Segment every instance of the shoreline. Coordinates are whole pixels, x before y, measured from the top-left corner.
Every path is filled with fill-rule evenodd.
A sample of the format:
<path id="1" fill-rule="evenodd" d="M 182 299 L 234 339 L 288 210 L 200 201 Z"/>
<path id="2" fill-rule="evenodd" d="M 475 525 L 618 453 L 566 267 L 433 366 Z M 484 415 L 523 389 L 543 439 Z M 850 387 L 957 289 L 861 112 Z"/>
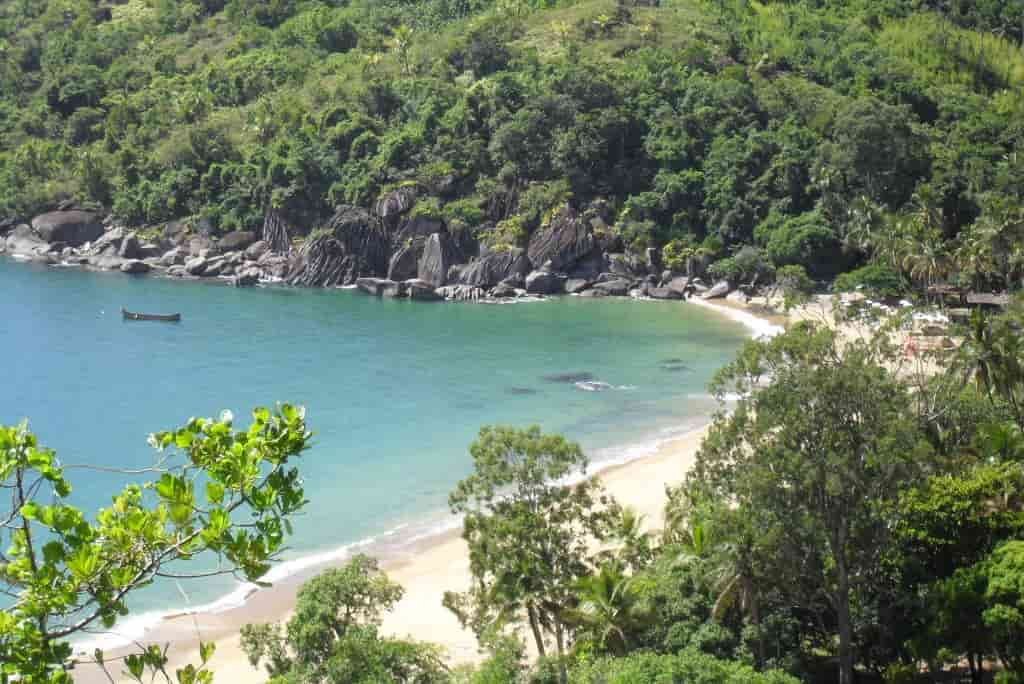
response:
<path id="1" fill-rule="evenodd" d="M 382 534 L 321 552 L 316 552 L 275 565 L 268 577 L 274 586 L 264 589 L 245 584 L 209 604 L 129 617 L 116 632 L 95 636 L 74 645 L 74 652 L 80 656 L 98 646 L 105 650 L 108 662 L 134 650 L 133 643 L 169 643 L 170 667 L 197 661 L 199 640 L 218 643 L 213 666 L 220 675 L 236 675 L 244 680 L 258 674 L 249 664 L 239 645 L 238 631 L 244 624 L 287 620 L 300 586 L 311 577 L 361 551 L 377 557 L 384 571 L 407 590 L 404 598 L 383 620 L 381 633 L 437 643 L 444 648 L 450 665 L 476 662 L 481 659 L 473 633 L 462 629 L 453 615 L 440 605 L 444 591 L 466 589 L 470 578 L 467 551 L 461 536 L 461 522 L 452 515 L 442 515 L 410 536 L 407 523 Z M 692 464 L 712 417 L 693 417 L 643 443 L 623 445 L 621 456 L 593 463 L 584 477 L 598 477 L 621 503 L 637 509 L 645 516 L 645 528 L 654 529 L 661 527 L 664 485 L 681 481 Z M 745 326 L 753 338 L 775 335 L 783 329 L 777 322 L 727 302 L 689 301 Z M 80 681 L 107 681 L 96 666 L 78 665 Z"/>

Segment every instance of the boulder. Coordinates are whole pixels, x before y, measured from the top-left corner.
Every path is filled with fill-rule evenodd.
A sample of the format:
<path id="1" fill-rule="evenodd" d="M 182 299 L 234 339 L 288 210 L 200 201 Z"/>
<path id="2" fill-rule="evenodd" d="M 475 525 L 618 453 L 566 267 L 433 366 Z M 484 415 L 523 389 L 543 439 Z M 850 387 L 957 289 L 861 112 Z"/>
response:
<path id="1" fill-rule="evenodd" d="M 399 248 L 392 256 L 389 263 L 387 274 L 388 279 L 397 280 L 403 280 L 416 279 L 419 272 L 419 262 L 422 252 L 422 247 L 418 248 L 412 245 L 407 245 Z"/>
<path id="2" fill-rule="evenodd" d="M 579 293 L 579 296 L 584 297 L 605 297 L 609 296 L 607 292 L 603 290 L 595 288 L 592 288 Z"/>
<path id="3" fill-rule="evenodd" d="M 258 241 L 257 234 L 251 231 L 233 231 L 222 236 L 217 244 L 222 251 L 235 251 L 244 250 Z"/>
<path id="4" fill-rule="evenodd" d="M 186 222 L 178 220 L 167 222 L 163 229 L 163 239 L 167 244 L 179 246 L 185 243 L 188 238 L 189 227 Z"/>
<path id="5" fill-rule="evenodd" d="M 367 277 L 356 279 L 356 286 L 360 290 L 374 296 L 385 297 L 397 297 L 402 296 L 405 292 L 405 284 L 383 278 Z"/>
<path id="6" fill-rule="evenodd" d="M 423 252 L 418 263 L 418 278 L 431 284 L 436 288 L 446 284 L 449 268 L 460 260 L 460 256 L 449 235 L 444 232 L 432 234 L 426 241 L 423 248 Z"/>
<path id="7" fill-rule="evenodd" d="M 529 242 L 527 256 L 533 265 L 542 265 L 550 263 L 550 269 L 557 271 L 569 271 L 582 259 L 595 249 L 595 242 L 590 225 L 581 219 L 571 207 L 565 206 L 551 218 L 549 222 L 534 232 Z"/>
<path id="8" fill-rule="evenodd" d="M 162 248 L 157 243 L 145 243 L 140 245 L 139 250 L 140 258 L 145 259 L 157 258 L 161 256 L 162 252 Z"/>
<path id="9" fill-rule="evenodd" d="M 613 279 L 595 284 L 592 289 L 600 291 L 606 295 L 617 296 L 626 296 L 632 287 L 632 281 L 625 279 Z"/>
<path id="10" fill-rule="evenodd" d="M 375 213 L 389 230 L 395 230 L 398 226 L 401 217 L 409 211 L 415 204 L 417 197 L 417 189 L 413 186 L 406 186 L 394 190 L 383 195 L 379 198 L 374 208 Z"/>
<path id="11" fill-rule="evenodd" d="M 473 286 L 486 288 L 493 287 L 511 277 L 524 278 L 530 271 L 530 264 L 524 250 L 519 248 L 513 248 L 508 250 L 487 252 L 459 269 L 458 283 Z"/>
<path id="12" fill-rule="evenodd" d="M 120 269 L 122 273 L 131 274 L 141 274 L 148 273 L 151 269 L 150 265 L 141 260 L 135 259 L 130 259 L 121 264 Z"/>
<path id="13" fill-rule="evenodd" d="M 592 286 L 592 282 L 590 280 L 578 278 L 569 278 L 565 283 L 565 292 L 569 294 L 578 294 L 588 289 Z"/>
<path id="14" fill-rule="evenodd" d="M 11 255 L 21 257 L 40 258 L 49 249 L 49 245 L 45 242 L 26 224 L 22 224 L 13 229 L 4 240 L 6 252 Z"/>
<path id="15" fill-rule="evenodd" d="M 4 237 L 20 224 L 20 222 L 17 218 L 8 216 L 4 218 L 0 219 L 0 238 Z M 2 251 L 2 242 L 0 242 L 0 251 Z"/>
<path id="16" fill-rule="evenodd" d="M 183 265 L 186 259 L 186 253 L 182 248 L 176 247 L 168 251 L 159 258 L 160 262 L 163 266 L 168 267 L 175 265 Z"/>
<path id="17" fill-rule="evenodd" d="M 552 273 L 548 271 L 535 271 L 526 276 L 526 291 L 531 294 L 553 294 L 565 292 L 566 275 Z"/>
<path id="18" fill-rule="evenodd" d="M 194 257 L 202 255 L 207 256 L 216 253 L 215 245 L 212 239 L 207 236 L 197 236 L 188 241 L 188 251 L 190 256 Z"/>
<path id="19" fill-rule="evenodd" d="M 133 233 L 124 237 L 119 248 L 118 255 L 122 258 L 132 260 L 140 259 L 142 256 L 140 243 L 136 235 Z"/>
<path id="20" fill-rule="evenodd" d="M 234 275 L 234 276 L 231 280 L 231 284 L 236 287 L 249 287 L 257 285 L 259 283 L 260 275 L 259 269 L 253 268 L 249 268 Z"/>
<path id="21" fill-rule="evenodd" d="M 173 277 L 184 277 L 188 275 L 184 265 L 174 265 L 169 267 L 166 272 L 168 276 Z"/>
<path id="22" fill-rule="evenodd" d="M 102 270 L 119 270 L 126 261 L 118 256 L 105 253 L 89 257 L 88 264 L 90 267 Z"/>
<path id="23" fill-rule="evenodd" d="M 686 277 L 676 277 L 668 281 L 666 287 L 676 293 L 683 298 L 689 296 L 693 289 L 690 279 Z"/>
<path id="24" fill-rule="evenodd" d="M 641 283 L 639 286 L 629 290 L 628 294 L 631 298 L 638 299 L 642 299 L 648 297 L 648 287 L 646 283 Z"/>
<path id="25" fill-rule="evenodd" d="M 700 296 L 707 300 L 726 297 L 730 293 L 732 289 L 728 281 L 722 281 L 718 282 Z"/>
<path id="26" fill-rule="evenodd" d="M 404 283 L 406 293 L 409 298 L 413 300 L 426 301 L 435 301 L 440 300 L 444 297 L 437 293 L 431 284 L 418 279 L 407 279 Z"/>
<path id="27" fill-rule="evenodd" d="M 608 271 L 618 276 L 631 278 L 636 277 L 642 277 L 648 274 L 646 263 L 642 263 L 633 255 L 625 253 L 617 253 L 613 254 L 608 254 Z"/>
<path id="28" fill-rule="evenodd" d="M 511 285 L 504 283 L 500 283 L 492 288 L 489 295 L 494 298 L 513 298 L 518 296 L 521 290 Z"/>
<path id="29" fill-rule="evenodd" d="M 197 275 L 201 275 L 205 277 L 217 277 L 223 274 L 227 263 L 225 259 L 221 258 L 214 258 L 212 259 L 207 259 L 206 264 L 201 274 L 194 274 Z"/>
<path id="30" fill-rule="evenodd" d="M 750 297 L 745 293 L 737 289 L 736 291 L 729 293 L 726 298 L 728 301 L 740 304 L 746 304 L 750 301 Z"/>
<path id="31" fill-rule="evenodd" d="M 669 287 L 650 287 L 647 292 L 648 296 L 655 299 L 672 300 L 682 299 L 684 295 Z"/>
<path id="32" fill-rule="evenodd" d="M 117 226 L 106 231 L 102 236 L 91 242 L 87 247 L 88 253 L 97 254 L 107 252 L 111 254 L 119 254 L 125 235 L 125 229 Z"/>
<path id="33" fill-rule="evenodd" d="M 95 213 L 75 210 L 50 212 L 36 217 L 32 222 L 32 228 L 41 239 L 46 242 L 61 242 L 77 247 L 100 237 L 104 233 L 101 217 Z"/>
<path id="34" fill-rule="evenodd" d="M 195 276 L 203 276 L 207 268 L 207 258 L 197 256 L 187 259 L 184 263 L 184 270 L 187 274 Z"/>
<path id="35" fill-rule="evenodd" d="M 269 251 L 269 245 L 266 241 L 258 240 L 245 248 L 244 253 L 245 258 L 252 261 L 255 261 Z"/>

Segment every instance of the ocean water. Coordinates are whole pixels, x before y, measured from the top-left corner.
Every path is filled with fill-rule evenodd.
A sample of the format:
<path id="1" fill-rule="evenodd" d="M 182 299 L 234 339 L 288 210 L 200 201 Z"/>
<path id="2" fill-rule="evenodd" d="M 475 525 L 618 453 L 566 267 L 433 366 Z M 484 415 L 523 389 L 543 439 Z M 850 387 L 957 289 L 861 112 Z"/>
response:
<path id="1" fill-rule="evenodd" d="M 696 426 L 717 406 L 705 390 L 714 371 L 733 358 L 749 331 L 741 323 L 690 303 L 571 298 L 512 304 L 456 304 L 379 300 L 349 290 L 315 291 L 281 288 L 236 289 L 213 283 L 189 283 L 23 264 L 0 259 L 0 423 L 11 424 L 26 418 L 43 443 L 56 450 L 63 463 L 130 469 L 151 465 L 155 455 L 145 442 L 149 433 L 178 426 L 194 415 L 214 416 L 229 408 L 243 426 L 252 407 L 286 401 L 304 405 L 315 439 L 300 464 L 310 505 L 296 521 L 286 566 L 275 571 L 275 578 L 360 540 L 422 536 L 443 522 L 447 493 L 472 468 L 467 448 L 482 424 L 538 425 L 581 442 L 595 465 L 641 456 L 655 441 Z M 89 511 L 109 504 L 112 494 L 131 477 L 72 467 L 73 501 Z M 179 609 L 184 601 L 177 586 L 157 584 L 131 600 L 133 614 Z M 193 581 L 185 588 L 191 606 L 235 600 L 240 595 L 233 579 Z M 121 309 L 183 313 L 181 324 L 122 322 Z M 588 373 L 589 382 L 560 381 L 553 376 Z"/>

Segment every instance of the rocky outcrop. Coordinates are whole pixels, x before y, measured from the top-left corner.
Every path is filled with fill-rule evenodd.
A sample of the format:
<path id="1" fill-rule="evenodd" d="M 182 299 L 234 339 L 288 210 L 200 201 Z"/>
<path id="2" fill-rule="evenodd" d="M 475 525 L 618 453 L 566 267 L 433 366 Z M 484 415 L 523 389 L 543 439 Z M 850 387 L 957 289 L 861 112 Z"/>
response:
<path id="1" fill-rule="evenodd" d="M 391 257 L 387 273 L 388 278 L 394 280 L 407 280 L 417 278 L 419 270 L 419 262 L 422 252 L 422 247 L 417 248 L 415 245 L 401 246 Z"/>
<path id="2" fill-rule="evenodd" d="M 359 290 L 371 295 L 381 297 L 399 297 L 404 295 L 405 291 L 405 284 L 382 278 L 365 277 L 356 279 L 356 285 Z"/>
<path id="3" fill-rule="evenodd" d="M 284 218 L 278 211 L 271 209 L 266 212 L 262 229 L 260 239 L 267 244 L 270 251 L 280 254 L 287 254 L 291 249 L 291 238 L 292 232 Z"/>
<path id="4" fill-rule="evenodd" d="M 506 251 L 496 251 L 487 253 L 472 261 L 459 269 L 457 283 L 485 288 L 491 288 L 511 277 L 524 278 L 530 271 L 530 263 L 524 250 L 516 247 Z"/>
<path id="5" fill-rule="evenodd" d="M 386 234 L 377 220 L 366 211 L 355 207 L 343 207 L 332 217 L 327 229 L 309 238 L 291 261 L 286 279 L 289 284 L 313 287 L 329 287 L 352 284 L 362 277 L 383 277 L 388 270 L 389 244 Z"/>
<path id="6" fill-rule="evenodd" d="M 632 281 L 625 279 L 613 279 L 595 284 L 592 289 L 601 292 L 606 295 L 615 296 L 626 296 L 632 288 Z"/>
<path id="7" fill-rule="evenodd" d="M 460 261 L 460 256 L 449 235 L 445 232 L 432 234 L 426 241 L 423 248 L 423 252 L 418 264 L 418 279 L 431 284 L 436 288 L 446 285 L 449 268 Z"/>
<path id="8" fill-rule="evenodd" d="M 554 216 L 546 225 L 535 231 L 529 242 L 527 253 L 531 263 L 536 266 L 545 266 L 554 271 L 567 271 L 572 269 L 580 260 L 589 255 L 595 248 L 595 241 L 589 224 L 582 220 L 571 207 L 566 206 Z"/>
<path id="9" fill-rule="evenodd" d="M 218 247 L 223 251 L 237 251 L 246 249 L 257 241 L 257 236 L 254 232 L 248 231 L 233 231 L 222 236 L 218 242 Z"/>
<path id="10" fill-rule="evenodd" d="M 252 261 L 256 261 L 266 253 L 269 251 L 269 244 L 261 239 L 248 246 L 244 251 L 245 258 Z"/>
<path id="11" fill-rule="evenodd" d="M 554 294 L 563 292 L 567 278 L 565 275 L 553 273 L 546 271 L 534 271 L 527 276 L 525 282 L 527 293 L 534 294 Z"/>
<path id="12" fill-rule="evenodd" d="M 126 236 L 122 239 L 118 254 L 121 258 L 134 260 L 140 259 L 142 256 L 141 245 L 136 235 L 133 233 Z"/>
<path id="13" fill-rule="evenodd" d="M 32 229 L 45 243 L 64 243 L 70 246 L 77 247 L 100 237 L 103 233 L 103 226 L 100 218 L 96 213 L 75 210 L 52 212 L 38 216 L 32 221 Z"/>
<path id="14" fill-rule="evenodd" d="M 39 258 L 49 250 L 50 245 L 43 241 L 29 225 L 23 224 L 13 229 L 3 241 L 6 253 L 15 256 L 26 258 Z"/>
<path id="15" fill-rule="evenodd" d="M 151 269 L 151 266 L 145 262 L 137 259 L 129 259 L 120 265 L 120 271 L 123 273 L 136 275 L 148 273 Z"/>
<path id="16" fill-rule="evenodd" d="M 418 279 L 408 279 L 404 283 L 406 294 L 410 299 L 424 301 L 436 301 L 444 298 L 429 284 Z"/>
<path id="17" fill-rule="evenodd" d="M 375 213 L 390 232 L 397 229 L 402 216 L 406 214 L 415 204 L 418 192 L 414 186 L 406 186 L 385 194 L 379 198 L 374 208 Z"/>

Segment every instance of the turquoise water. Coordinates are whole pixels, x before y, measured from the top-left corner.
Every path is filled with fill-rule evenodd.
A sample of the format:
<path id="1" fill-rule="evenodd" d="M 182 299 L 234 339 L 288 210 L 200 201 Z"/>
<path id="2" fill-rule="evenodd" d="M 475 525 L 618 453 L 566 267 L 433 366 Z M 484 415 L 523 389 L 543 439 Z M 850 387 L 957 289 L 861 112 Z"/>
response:
<path id="1" fill-rule="evenodd" d="M 223 409 L 233 410 L 239 423 L 246 422 L 250 407 L 284 401 L 304 404 L 316 440 L 301 462 L 310 507 L 296 523 L 290 558 L 325 551 L 405 525 L 400 534 L 421 534 L 444 508 L 448 491 L 471 468 L 467 447 L 482 424 L 540 425 L 580 441 L 595 462 L 639 454 L 639 444 L 695 423 L 715 407 L 705 390 L 713 371 L 732 358 L 748 331 L 737 323 L 687 303 L 565 298 L 511 305 L 434 304 L 374 299 L 352 291 L 311 291 L 281 288 L 247 289 L 27 265 L 0 259 L 0 348 L 5 358 L 0 396 L 0 422 L 13 423 L 27 417 L 44 444 L 56 449 L 63 462 L 138 469 L 152 463 L 154 454 L 145 442 L 149 432 L 175 427 L 194 415 L 216 415 Z M 122 477 L 88 470 L 73 470 L 74 501 L 90 510 L 107 504 Z M 157 585 L 133 601 L 133 611 L 165 610 L 182 604 L 177 588 Z M 182 324 L 122 322 L 120 307 L 132 310 L 183 313 Z M 192 603 L 211 601 L 233 588 L 229 579 L 188 585 Z M 554 382 L 544 376 L 585 372 L 611 387 Z"/>

